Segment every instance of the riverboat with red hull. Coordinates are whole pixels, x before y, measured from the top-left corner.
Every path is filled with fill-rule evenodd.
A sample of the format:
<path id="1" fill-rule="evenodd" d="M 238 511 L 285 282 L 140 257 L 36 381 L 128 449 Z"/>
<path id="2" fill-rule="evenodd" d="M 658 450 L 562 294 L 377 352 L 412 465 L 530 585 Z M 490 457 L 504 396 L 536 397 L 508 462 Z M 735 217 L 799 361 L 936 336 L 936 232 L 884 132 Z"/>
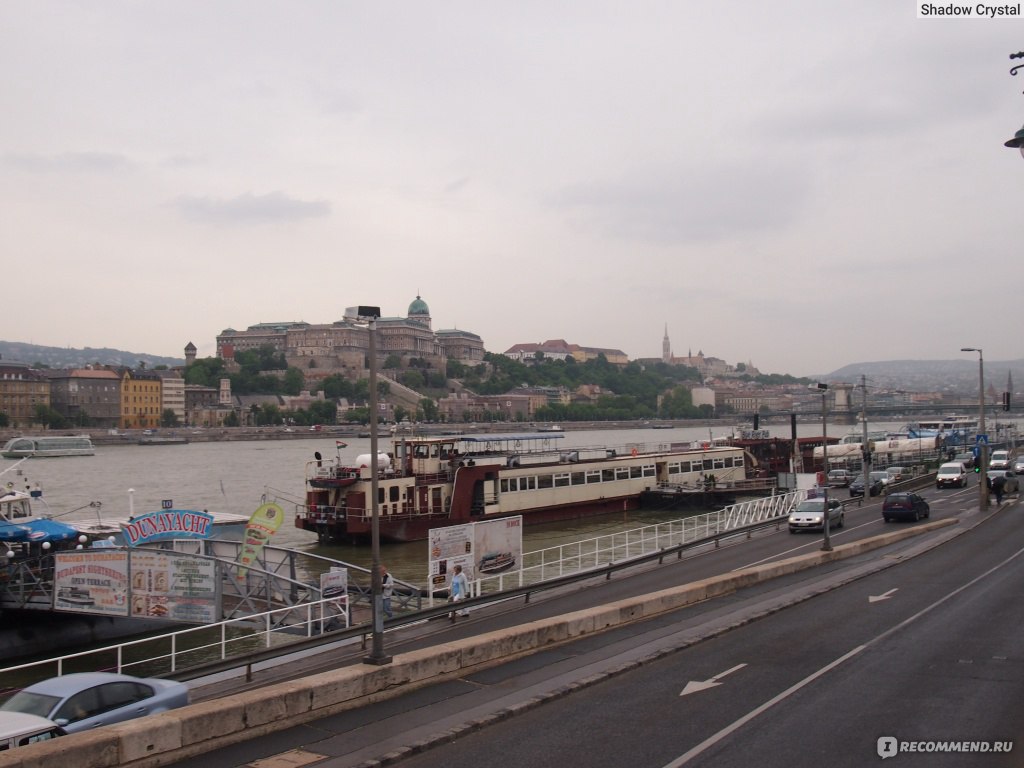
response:
<path id="1" fill-rule="evenodd" d="M 390 453 L 379 452 L 377 486 L 380 539 L 398 542 L 426 539 L 432 528 L 521 515 L 525 524 L 547 523 L 639 508 L 641 493 L 659 487 L 706 488 L 711 477 L 715 488 L 727 489 L 743 482 L 747 477 L 746 454 L 742 448 L 684 443 L 664 444 L 652 447 L 637 443 L 617 448 L 565 448 L 557 444 L 563 434 L 528 433 L 432 436 L 395 435 Z M 364 454 L 351 461 L 321 458 L 307 463 L 305 506 L 299 508 L 294 524 L 301 529 L 316 532 L 322 541 L 367 542 L 372 528 L 372 492 L 371 455 Z"/>

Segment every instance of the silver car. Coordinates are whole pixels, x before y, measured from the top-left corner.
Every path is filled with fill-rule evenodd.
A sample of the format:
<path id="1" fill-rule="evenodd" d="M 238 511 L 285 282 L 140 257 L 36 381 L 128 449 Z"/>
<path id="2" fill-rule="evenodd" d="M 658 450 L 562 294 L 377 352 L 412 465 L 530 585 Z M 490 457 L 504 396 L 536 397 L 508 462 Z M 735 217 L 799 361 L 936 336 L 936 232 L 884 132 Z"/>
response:
<path id="1" fill-rule="evenodd" d="M 803 500 L 790 512 L 788 519 L 788 525 L 790 533 L 807 530 L 814 531 L 822 531 L 824 526 L 824 511 L 825 501 L 823 497 Z M 829 499 L 828 503 L 830 528 L 840 528 L 844 526 L 845 518 L 843 505 L 835 499 Z"/>
<path id="2" fill-rule="evenodd" d="M 988 484 L 990 489 L 997 478 L 1003 478 L 1003 493 L 1014 493 L 1019 491 L 1019 481 L 1017 476 L 1012 470 L 996 469 L 990 469 L 987 473 Z"/>
<path id="3" fill-rule="evenodd" d="M 139 678 L 115 673 L 94 672 L 63 675 L 34 684 L 18 692 L 4 703 L 0 710 L 33 714 L 50 719 L 68 733 L 83 731 L 109 724 L 116 723 L 185 706 L 189 700 L 188 688 L 184 683 L 156 678 Z"/>

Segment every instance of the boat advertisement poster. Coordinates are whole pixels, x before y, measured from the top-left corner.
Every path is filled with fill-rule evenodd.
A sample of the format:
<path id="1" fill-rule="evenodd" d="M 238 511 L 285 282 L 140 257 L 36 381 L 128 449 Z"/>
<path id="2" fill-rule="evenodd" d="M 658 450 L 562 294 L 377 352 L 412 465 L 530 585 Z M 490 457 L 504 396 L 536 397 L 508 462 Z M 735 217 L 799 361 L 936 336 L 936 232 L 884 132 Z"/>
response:
<path id="1" fill-rule="evenodd" d="M 514 568 L 522 559 L 523 546 L 522 541 L 523 519 L 521 515 L 499 519 L 433 529 L 429 533 L 429 549 L 428 580 L 432 589 L 446 587 L 456 564 L 461 566 L 468 579 L 472 580 L 481 576 Z"/>
<path id="2" fill-rule="evenodd" d="M 129 564 L 127 551 L 82 551 L 55 553 L 54 582 L 54 610 L 59 611 L 124 617 L 128 615 Z"/>
<path id="3" fill-rule="evenodd" d="M 155 541 L 188 538 L 209 538 L 213 529 L 213 517 L 210 513 L 191 510 L 168 509 L 163 511 L 148 513 L 132 518 L 130 522 L 121 525 L 125 542 L 131 547 Z"/>
<path id="4" fill-rule="evenodd" d="M 332 567 L 330 571 L 320 574 L 320 584 L 321 594 L 324 599 L 334 598 L 322 604 L 322 613 L 321 618 L 325 620 L 333 618 L 335 615 L 343 619 L 345 626 L 349 626 L 348 619 L 348 568 Z"/>
<path id="5" fill-rule="evenodd" d="M 124 549 L 115 551 L 87 550 L 55 554 L 54 587 L 54 610 L 84 614 L 126 617 L 130 616 L 168 619 L 183 622 L 208 623 L 220 621 L 220 605 L 216 562 L 187 555 L 154 551 Z"/>
<path id="6" fill-rule="evenodd" d="M 165 618 L 180 622 L 199 623 L 214 623 L 220 620 L 221 613 L 218 589 L 217 566 L 216 561 L 182 554 L 157 551 L 133 550 L 130 555 L 131 590 L 129 603 L 133 617 Z"/>
<path id="7" fill-rule="evenodd" d="M 238 578 L 243 580 L 247 571 L 247 567 L 253 564 L 259 557 L 264 547 L 280 527 L 284 519 L 284 512 L 280 505 L 271 502 L 262 504 L 255 510 L 246 527 L 238 559 L 241 566 L 238 570 Z"/>

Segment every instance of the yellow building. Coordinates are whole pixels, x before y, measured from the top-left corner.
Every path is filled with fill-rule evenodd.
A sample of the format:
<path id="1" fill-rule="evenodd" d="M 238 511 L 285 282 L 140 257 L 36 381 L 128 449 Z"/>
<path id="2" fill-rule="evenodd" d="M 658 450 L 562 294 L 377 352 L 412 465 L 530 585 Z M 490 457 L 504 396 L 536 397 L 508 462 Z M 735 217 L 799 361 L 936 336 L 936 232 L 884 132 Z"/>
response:
<path id="1" fill-rule="evenodd" d="M 120 428 L 126 429 L 141 428 L 141 429 L 160 427 L 162 404 L 162 382 L 158 373 L 142 370 L 133 370 L 125 368 L 120 371 L 121 379 L 121 407 Z"/>

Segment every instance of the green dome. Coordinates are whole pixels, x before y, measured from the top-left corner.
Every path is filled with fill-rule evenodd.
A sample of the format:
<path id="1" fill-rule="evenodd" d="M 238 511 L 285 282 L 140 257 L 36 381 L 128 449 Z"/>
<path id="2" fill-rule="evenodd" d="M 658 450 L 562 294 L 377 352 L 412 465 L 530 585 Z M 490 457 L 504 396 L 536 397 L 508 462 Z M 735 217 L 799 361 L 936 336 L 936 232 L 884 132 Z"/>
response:
<path id="1" fill-rule="evenodd" d="M 424 315 L 429 316 L 430 314 L 429 308 L 425 301 L 422 300 L 418 294 L 416 298 L 409 306 L 408 313 L 409 317 L 420 315 Z"/>

